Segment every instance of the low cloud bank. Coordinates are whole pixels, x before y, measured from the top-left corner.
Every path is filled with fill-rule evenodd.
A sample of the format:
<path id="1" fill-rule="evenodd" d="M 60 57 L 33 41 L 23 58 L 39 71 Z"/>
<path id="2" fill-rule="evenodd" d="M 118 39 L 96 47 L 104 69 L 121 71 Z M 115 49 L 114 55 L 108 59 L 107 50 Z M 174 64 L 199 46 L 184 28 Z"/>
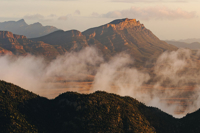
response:
<path id="1" fill-rule="evenodd" d="M 0 59 L 1 64 L 0 65 L 0 79 L 9 82 L 13 83 L 21 87 L 39 94 L 43 89 L 47 93 L 52 90 L 49 89 L 57 89 L 56 85 L 52 84 L 52 82 L 56 82 L 57 78 L 61 77 L 65 80 L 76 79 L 81 80 L 85 79 L 88 75 L 93 73 L 94 71 L 95 70 L 89 68 L 97 66 L 102 62 L 103 62 L 103 59 L 94 48 L 89 48 L 89 47 L 79 52 L 66 53 L 65 55 L 59 56 L 56 59 L 49 63 L 46 63 L 44 59 L 40 57 L 36 57 L 31 55 L 26 56 L 14 57 L 6 55 L 7 56 L 1 56 Z"/>
<path id="2" fill-rule="evenodd" d="M 88 75 L 93 75 L 94 79 L 92 82 L 91 88 L 88 92 L 93 92 L 97 90 L 102 90 L 113 93 L 119 94 L 123 96 L 130 96 L 144 103 L 149 106 L 157 107 L 164 111 L 173 115 L 176 117 L 181 117 L 187 113 L 197 110 L 200 106 L 199 100 L 200 78 L 200 70 L 198 67 L 200 62 L 199 60 L 200 56 L 199 52 L 194 53 L 188 49 L 180 49 L 176 51 L 168 52 L 164 52 L 157 60 L 150 72 L 144 71 L 130 66 L 134 65 L 134 60 L 127 54 L 121 53 L 110 59 L 109 61 L 105 62 L 102 57 L 94 47 L 88 47 L 78 52 L 72 52 L 58 57 L 50 63 L 46 63 L 44 59 L 42 58 L 29 55 L 24 57 L 0 56 L 0 79 L 9 82 L 11 82 L 33 92 L 38 93 L 42 91 L 48 93 L 52 90 L 57 90 L 61 93 L 63 93 L 58 86 L 53 82 L 57 82 L 59 77 L 62 77 L 62 82 L 73 81 L 73 80 L 84 81 Z M 180 116 L 177 115 L 176 111 L 183 111 Z M 79 89 L 75 88 L 69 91 L 79 91 Z"/>
<path id="3" fill-rule="evenodd" d="M 171 9 L 167 7 L 163 6 L 150 7 L 146 8 L 142 8 L 134 7 L 134 6 L 129 9 L 123 10 L 119 10 L 111 11 L 107 13 L 102 15 L 102 17 L 109 18 L 126 18 L 124 17 L 131 18 L 136 18 L 142 20 L 151 20 L 149 19 L 163 20 L 167 19 L 167 20 L 184 19 L 189 19 L 197 17 L 196 12 L 193 11 L 191 12 L 186 11 L 179 8 L 177 9 Z M 101 16 L 100 14 L 99 16 Z"/>

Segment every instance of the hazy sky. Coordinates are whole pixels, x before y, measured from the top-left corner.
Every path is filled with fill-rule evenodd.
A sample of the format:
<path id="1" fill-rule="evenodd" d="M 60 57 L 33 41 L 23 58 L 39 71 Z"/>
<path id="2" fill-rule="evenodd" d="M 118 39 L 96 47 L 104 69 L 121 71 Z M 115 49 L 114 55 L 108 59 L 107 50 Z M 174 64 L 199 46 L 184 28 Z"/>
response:
<path id="1" fill-rule="evenodd" d="M 200 0 L 0 0 L 0 22 L 14 20 L 18 20 L 24 18 L 27 23 L 31 24 L 35 22 L 39 22 L 45 25 L 51 25 L 64 30 L 76 29 L 82 31 L 92 27 L 99 26 L 108 23 L 114 19 L 125 18 L 135 18 L 145 25 L 145 27 L 149 29 L 157 36 L 161 39 L 177 39 L 196 38 L 200 38 Z"/>

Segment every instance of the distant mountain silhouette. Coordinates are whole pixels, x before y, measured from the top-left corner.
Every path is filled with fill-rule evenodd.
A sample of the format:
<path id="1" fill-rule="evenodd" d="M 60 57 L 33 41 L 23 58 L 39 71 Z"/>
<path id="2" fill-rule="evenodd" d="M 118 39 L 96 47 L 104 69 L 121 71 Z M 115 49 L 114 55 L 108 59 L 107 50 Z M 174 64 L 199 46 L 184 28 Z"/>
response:
<path id="1" fill-rule="evenodd" d="M 156 58 L 158 55 L 167 50 L 169 51 L 178 49 L 176 47 L 158 39 L 152 32 L 144 27 L 144 25 L 134 19 L 129 19 L 125 19 L 115 20 L 109 23 L 102 26 L 89 29 L 81 33 L 82 32 L 74 30 L 63 32 L 65 31 L 57 31 L 42 37 L 37 38 L 33 38 L 30 40 L 37 41 L 42 41 L 49 44 L 56 46 L 57 45 L 62 46 L 67 51 L 75 50 L 79 50 L 84 47 L 89 46 L 95 46 L 104 54 L 105 58 L 109 58 L 117 53 L 123 52 L 127 52 L 135 58 L 137 62 L 143 62 L 151 58 Z"/>
<path id="2" fill-rule="evenodd" d="M 50 26 L 42 26 L 42 24 L 38 23 L 39 22 L 32 24 L 28 25 L 24 20 L 25 19 L 22 19 L 18 21 L 10 21 L 4 22 L 0 22 L 0 31 L 9 31 L 13 33 L 14 34 L 23 35 L 27 37 L 27 38 L 31 38 L 43 36 L 55 31 L 58 30 L 56 27 Z"/>
<path id="3" fill-rule="evenodd" d="M 187 43 L 183 42 L 175 41 L 165 41 L 169 44 L 171 44 L 179 48 L 188 48 L 193 50 L 200 49 L 200 42 Z"/>
<path id="4" fill-rule="evenodd" d="M 188 39 L 184 39 L 178 40 L 176 41 L 188 43 L 199 42 L 200 44 L 200 38 L 190 38 Z"/>

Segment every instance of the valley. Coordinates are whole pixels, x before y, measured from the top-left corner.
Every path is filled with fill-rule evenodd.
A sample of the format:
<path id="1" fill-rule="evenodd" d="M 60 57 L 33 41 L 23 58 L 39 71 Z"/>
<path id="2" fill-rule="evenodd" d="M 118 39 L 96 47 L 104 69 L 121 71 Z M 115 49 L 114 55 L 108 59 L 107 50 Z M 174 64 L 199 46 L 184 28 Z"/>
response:
<path id="1" fill-rule="evenodd" d="M 35 38 L 28 38 L 25 36 L 17 35 L 7 31 L 0 31 L 0 47 L 1 59 L 8 62 L 7 68 L 11 67 L 11 72 L 15 73 L 15 67 L 19 68 L 17 75 L 22 75 L 20 78 L 11 74 L 1 74 L 1 78 L 17 84 L 41 96 L 53 99 L 62 93 L 70 91 L 77 92 L 84 94 L 88 94 L 100 90 L 125 96 L 130 96 L 142 102 L 148 106 L 152 106 L 157 107 L 166 112 L 174 116 L 181 117 L 188 113 L 196 111 L 199 107 L 198 100 L 200 82 L 198 78 L 200 76 L 200 72 L 198 67 L 200 63 L 198 51 L 192 51 L 188 49 L 180 49 L 157 38 L 150 30 L 146 29 L 144 25 L 134 19 L 125 18 L 116 20 L 102 26 L 91 28 L 83 32 L 76 30 L 64 31 L 58 30 L 46 35 Z M 25 77 L 28 84 L 24 84 L 24 78 Z M 8 54 L 12 56 L 3 56 Z M 29 77 L 30 72 L 32 76 Z"/>
<path id="2" fill-rule="evenodd" d="M 195 86 L 188 86 L 172 87 L 156 86 L 152 84 L 144 84 L 138 88 L 138 92 L 141 95 L 147 96 L 151 95 L 151 91 L 152 92 L 152 97 L 153 99 L 153 95 L 160 95 L 158 101 L 159 103 L 169 107 L 173 107 L 173 110 L 170 112 L 175 116 L 180 117 L 186 115 L 186 113 L 195 111 L 195 108 L 194 110 L 190 110 L 191 106 L 196 102 L 197 95 L 196 97 L 194 93 L 199 93 L 200 91 L 196 90 Z M 59 95 L 65 92 L 70 92 L 70 91 L 74 92 L 78 92 L 82 94 L 87 94 L 92 93 L 94 92 L 93 87 L 94 76 L 92 75 L 88 75 L 86 79 L 83 79 L 86 81 L 74 79 L 72 80 L 65 80 L 65 79 L 61 77 L 57 77 L 56 80 L 51 81 L 47 81 L 48 86 L 53 86 L 57 89 L 51 88 L 44 88 L 37 91 L 36 93 L 42 96 L 46 97 L 50 99 L 53 99 Z M 114 84 L 110 86 L 109 92 L 119 94 L 121 93 L 116 90 L 120 90 L 118 86 Z M 166 95 L 165 92 L 170 90 L 170 94 Z M 138 98 L 131 94 L 129 94 L 131 95 L 137 99 Z M 125 86 L 129 86 L 128 83 L 127 85 L 123 85 Z M 141 99 L 138 99 L 139 100 L 141 101 Z M 145 100 L 144 103 L 146 102 Z"/>

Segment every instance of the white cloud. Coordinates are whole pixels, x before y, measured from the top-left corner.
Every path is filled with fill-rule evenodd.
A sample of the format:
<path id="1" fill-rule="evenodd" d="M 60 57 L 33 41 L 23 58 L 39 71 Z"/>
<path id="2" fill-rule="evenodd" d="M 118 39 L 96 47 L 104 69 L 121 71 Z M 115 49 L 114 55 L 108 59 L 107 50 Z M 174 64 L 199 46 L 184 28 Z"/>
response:
<path id="1" fill-rule="evenodd" d="M 66 14 L 68 15 L 58 17 L 58 20 L 65 21 L 69 19 L 72 15 L 70 14 Z"/>
<path id="2" fill-rule="evenodd" d="M 45 16 L 42 15 L 37 13 L 38 14 L 28 15 L 24 16 L 23 18 L 28 20 L 41 21 L 47 21 L 58 20 L 65 21 L 71 19 L 73 19 L 73 16 L 76 15 L 80 15 L 80 11 L 78 10 L 77 10 L 73 13 L 75 14 L 69 14 L 61 16 L 55 15 L 57 14 L 52 14 Z"/>
<path id="3" fill-rule="evenodd" d="M 94 12 L 90 15 L 93 17 L 101 17 L 101 15 L 96 12 Z"/>
<path id="4" fill-rule="evenodd" d="M 26 19 L 33 19 L 31 20 L 38 19 L 36 20 L 40 19 L 44 19 L 44 16 L 40 14 L 35 14 L 31 15 L 27 15 L 23 17 Z"/>
<path id="5" fill-rule="evenodd" d="M 80 10 L 76 10 L 74 13 L 74 14 L 79 15 L 81 14 Z"/>
<path id="6" fill-rule="evenodd" d="M 54 18 L 58 16 L 55 14 L 50 14 L 49 17 L 50 17 Z"/>
<path id="7" fill-rule="evenodd" d="M 64 21 L 68 20 L 68 16 L 62 16 L 57 19 L 59 20 L 64 20 Z"/>
<path id="8" fill-rule="evenodd" d="M 102 17 L 109 18 L 125 18 L 123 17 L 131 18 L 135 18 L 143 20 L 156 19 L 167 19 L 171 20 L 178 19 L 186 19 L 195 18 L 196 16 L 196 12 L 191 12 L 185 11 L 179 8 L 175 10 L 173 10 L 167 7 L 151 7 L 145 8 L 133 7 L 129 8 L 131 9 L 123 10 L 118 10 L 112 11 L 102 15 Z"/>

